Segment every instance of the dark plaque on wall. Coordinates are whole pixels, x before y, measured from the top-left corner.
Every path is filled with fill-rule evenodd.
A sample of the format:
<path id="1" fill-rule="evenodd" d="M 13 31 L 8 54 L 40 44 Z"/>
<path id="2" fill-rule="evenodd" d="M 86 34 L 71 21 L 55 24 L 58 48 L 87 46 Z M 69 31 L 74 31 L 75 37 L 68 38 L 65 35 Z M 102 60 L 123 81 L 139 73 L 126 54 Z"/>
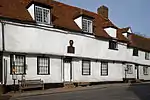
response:
<path id="1" fill-rule="evenodd" d="M 74 44 L 73 40 L 70 40 L 69 43 L 71 45 L 67 47 L 67 53 L 73 53 L 74 55 L 75 51 L 75 47 L 73 47 L 73 42 Z"/>

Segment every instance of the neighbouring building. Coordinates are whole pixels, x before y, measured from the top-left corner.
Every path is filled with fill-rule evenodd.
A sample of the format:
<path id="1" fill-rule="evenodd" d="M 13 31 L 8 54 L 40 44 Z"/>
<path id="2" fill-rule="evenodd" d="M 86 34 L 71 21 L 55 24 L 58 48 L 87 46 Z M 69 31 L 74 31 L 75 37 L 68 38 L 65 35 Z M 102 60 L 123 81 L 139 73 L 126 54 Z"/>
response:
<path id="1" fill-rule="evenodd" d="M 79 8 L 75 7 L 51 0 L 1 0 L 0 5 L 0 85 L 13 85 L 12 75 L 14 70 L 15 72 L 17 81 L 23 78 L 27 80 L 41 79 L 46 83 L 60 83 L 71 82 L 75 83 L 82 82 L 96 82 L 123 81 L 127 79 L 131 79 L 150 80 L 150 38 L 143 37 L 133 33 L 130 27 L 124 28 L 119 28 L 115 25 L 109 20 L 109 11 L 106 6 L 102 6 L 98 8 L 97 13 L 92 12 Z"/>

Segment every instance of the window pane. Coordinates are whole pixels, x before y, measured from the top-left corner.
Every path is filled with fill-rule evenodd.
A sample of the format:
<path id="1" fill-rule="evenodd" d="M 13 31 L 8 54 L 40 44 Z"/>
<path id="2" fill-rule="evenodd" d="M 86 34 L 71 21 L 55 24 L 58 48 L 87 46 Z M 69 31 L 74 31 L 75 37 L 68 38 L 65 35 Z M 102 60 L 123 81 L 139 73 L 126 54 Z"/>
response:
<path id="1" fill-rule="evenodd" d="M 38 57 L 38 61 L 37 59 L 38 63 L 38 67 L 39 71 L 38 69 L 38 74 L 42 74 L 40 75 L 44 74 L 45 75 L 49 74 L 49 58 L 45 57 Z"/>
<path id="2" fill-rule="evenodd" d="M 82 28 L 84 32 L 92 33 L 92 21 L 88 19 L 83 18 Z"/>
<path id="3" fill-rule="evenodd" d="M 90 75 L 90 61 L 82 61 L 82 75 Z"/>
<path id="4" fill-rule="evenodd" d="M 41 23 L 48 24 L 49 24 L 50 20 L 49 21 L 50 18 L 49 13 L 50 15 L 50 10 L 48 9 L 37 6 L 35 8 L 35 17 L 36 21 Z"/>
<path id="5" fill-rule="evenodd" d="M 108 75 L 108 63 L 104 62 L 101 62 L 101 75 L 104 76 Z"/>
<path id="6" fill-rule="evenodd" d="M 25 74 L 25 56 L 15 55 L 16 56 L 12 55 L 11 58 L 11 64 L 12 68 L 15 67 L 15 72 L 16 70 L 15 74 Z M 13 61 L 14 63 L 16 65 L 13 65 Z M 15 60 L 14 58 L 15 56 Z"/>

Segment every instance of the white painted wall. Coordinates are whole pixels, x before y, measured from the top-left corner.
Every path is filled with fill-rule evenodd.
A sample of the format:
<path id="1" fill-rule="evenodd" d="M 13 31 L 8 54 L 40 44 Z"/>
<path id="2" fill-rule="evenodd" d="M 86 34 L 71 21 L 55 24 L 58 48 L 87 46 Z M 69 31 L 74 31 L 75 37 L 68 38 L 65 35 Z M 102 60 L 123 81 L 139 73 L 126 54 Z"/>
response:
<path id="1" fill-rule="evenodd" d="M 17 26 L 9 24 L 5 24 L 5 47 L 6 51 L 16 52 L 35 53 L 51 54 L 58 55 L 71 56 L 75 56 L 89 58 L 101 59 L 116 60 L 133 62 L 150 65 L 150 64 L 149 60 L 145 60 L 145 54 L 143 51 L 139 51 L 139 57 L 136 57 L 132 56 L 132 48 L 127 48 L 127 44 L 123 43 L 118 43 L 118 50 L 114 50 L 108 49 L 109 43 L 108 41 L 94 39 L 92 36 L 90 36 L 78 33 L 78 34 L 71 32 L 73 33 L 67 32 L 57 32 L 60 30 L 54 31 L 52 31 L 52 28 L 46 29 L 31 27 L 27 27 Z M 83 81 L 87 82 L 111 81 L 121 81 L 124 76 L 123 69 L 124 68 L 122 64 L 114 63 L 109 63 L 108 65 L 109 69 L 109 73 L 108 76 L 101 76 L 100 73 L 100 62 L 96 62 L 92 61 L 91 64 L 91 70 L 92 72 L 90 76 L 83 76 L 82 73 L 82 64 L 81 60 L 76 60 L 78 61 L 73 61 L 73 81 L 76 82 Z M 51 75 L 47 76 L 38 76 L 36 71 L 34 73 L 33 70 L 36 70 L 36 61 L 36 57 L 27 57 L 27 63 L 29 67 L 26 77 L 28 79 L 34 79 L 39 78 L 43 79 L 45 83 L 56 83 L 63 82 L 61 59 L 51 59 L 52 64 L 51 69 Z M 68 54 L 67 51 L 67 46 L 69 46 L 69 40 L 74 40 L 75 54 Z M 10 74 L 8 73 L 8 84 L 11 84 L 12 82 Z M 135 74 L 134 71 L 132 75 L 128 75 L 127 77 L 131 78 L 135 78 Z M 142 75 L 139 77 L 149 79 L 148 76 L 142 76 Z M 9 55 L 8 57 L 4 58 L 8 60 L 8 66 L 9 66 Z M 8 67 L 8 72 L 9 70 L 10 71 L 9 67 Z M 20 76 L 17 77 L 20 78 Z"/>
<path id="2" fill-rule="evenodd" d="M 109 27 L 111 28 L 106 28 L 104 29 L 108 34 L 109 35 L 112 37 L 116 38 L 117 37 L 116 34 L 117 30 L 114 28 L 113 28 Z"/>
<path id="3" fill-rule="evenodd" d="M 35 56 L 26 56 L 26 63 L 28 67 L 27 66 L 26 76 L 25 74 L 25 79 L 30 80 L 38 79 L 42 79 L 44 82 L 45 83 L 62 83 L 62 62 L 61 58 L 52 58 L 51 56 L 50 61 L 50 75 L 37 75 L 37 57 Z M 10 75 L 10 56 L 6 56 L 3 58 L 7 60 L 7 85 L 9 85 L 13 84 L 12 75 Z M 20 80 L 21 80 L 21 75 L 17 75 L 17 79 Z"/>
<path id="4" fill-rule="evenodd" d="M 99 40 L 92 38 L 88 36 L 80 35 L 78 35 L 74 33 L 68 34 L 57 32 L 46 30 L 28 27 L 15 26 L 6 24 L 5 40 L 6 50 L 8 51 L 19 52 L 42 53 L 47 54 L 68 55 L 67 52 L 67 47 L 69 44 L 69 40 L 73 40 L 74 41 L 75 53 L 73 56 L 87 57 L 91 58 L 102 59 L 123 60 L 125 60 L 126 52 L 126 45 L 119 43 L 118 48 L 120 50 L 110 50 L 108 46 L 109 46 L 108 41 Z"/>
<path id="5" fill-rule="evenodd" d="M 139 72 L 140 76 L 139 74 L 140 77 L 138 78 L 146 80 L 150 80 L 150 66 L 148 69 L 148 75 L 144 75 L 143 70 L 143 66 L 139 66 Z"/>
<path id="6" fill-rule="evenodd" d="M 74 20 L 76 24 L 80 27 L 81 30 L 82 28 L 82 16 L 79 17 Z"/>
<path id="7" fill-rule="evenodd" d="M 73 71 L 74 69 L 73 76 L 73 81 L 76 82 L 96 82 L 111 81 L 120 81 L 124 80 L 122 78 L 122 64 L 112 63 L 108 63 L 108 76 L 101 76 L 101 62 L 91 61 L 91 75 L 82 75 L 82 60 L 78 60 L 80 59 L 73 61 Z"/>
<path id="8" fill-rule="evenodd" d="M 35 9 L 34 11 L 35 7 L 34 6 L 36 5 L 33 4 L 27 9 L 34 21 L 35 19 L 35 14 L 34 16 L 35 12 L 34 13 Z"/>

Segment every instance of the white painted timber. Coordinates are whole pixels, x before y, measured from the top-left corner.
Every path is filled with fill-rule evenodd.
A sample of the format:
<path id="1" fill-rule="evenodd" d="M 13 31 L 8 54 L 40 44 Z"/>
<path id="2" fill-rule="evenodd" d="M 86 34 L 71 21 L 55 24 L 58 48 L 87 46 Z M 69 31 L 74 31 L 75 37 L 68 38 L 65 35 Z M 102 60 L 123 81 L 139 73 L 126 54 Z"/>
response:
<path id="1" fill-rule="evenodd" d="M 75 22 L 78 26 L 78 28 L 79 26 L 81 30 L 82 28 L 82 16 L 79 17 L 74 20 Z"/>
<path id="2" fill-rule="evenodd" d="M 34 8 L 35 10 L 35 5 L 33 4 L 27 9 L 31 16 L 33 20 L 35 20 L 35 16 L 34 13 L 35 15 L 35 11 Z"/>
<path id="3" fill-rule="evenodd" d="M 109 27 L 110 28 L 106 28 L 104 29 L 108 34 L 109 35 L 112 37 L 116 38 L 117 29 Z"/>

